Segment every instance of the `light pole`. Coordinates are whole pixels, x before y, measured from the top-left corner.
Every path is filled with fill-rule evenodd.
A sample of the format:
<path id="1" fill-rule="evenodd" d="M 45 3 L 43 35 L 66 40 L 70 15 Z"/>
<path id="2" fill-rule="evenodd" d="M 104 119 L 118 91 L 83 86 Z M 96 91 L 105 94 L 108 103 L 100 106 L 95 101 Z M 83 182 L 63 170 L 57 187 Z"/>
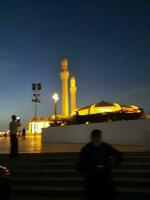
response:
<path id="1" fill-rule="evenodd" d="M 52 97 L 52 98 L 54 101 L 54 110 L 55 120 L 55 124 L 56 124 L 57 110 L 57 106 L 59 98 L 58 93 L 54 93 Z"/>
<path id="2" fill-rule="evenodd" d="M 41 102 L 40 98 L 38 97 L 40 97 L 40 93 L 39 93 L 42 88 L 42 84 L 40 83 L 33 83 L 32 85 L 33 97 L 32 102 L 36 103 L 35 104 L 35 108 L 34 119 L 35 120 L 34 133 L 36 133 L 37 129 L 36 123 L 37 119 L 37 104 Z"/>

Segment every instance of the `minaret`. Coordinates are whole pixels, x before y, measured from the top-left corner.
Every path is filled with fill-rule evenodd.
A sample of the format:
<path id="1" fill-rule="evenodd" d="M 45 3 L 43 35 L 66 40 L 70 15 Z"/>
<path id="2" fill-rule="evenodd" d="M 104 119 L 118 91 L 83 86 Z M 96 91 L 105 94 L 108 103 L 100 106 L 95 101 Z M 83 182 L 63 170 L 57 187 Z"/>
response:
<path id="1" fill-rule="evenodd" d="M 71 114 L 76 108 L 76 95 L 77 89 L 76 84 L 76 80 L 75 76 L 72 76 L 70 80 L 70 87 L 71 101 Z"/>
<path id="2" fill-rule="evenodd" d="M 67 58 L 63 58 L 61 61 L 61 65 L 62 69 L 60 73 L 60 75 L 62 83 L 62 116 L 65 118 L 67 118 L 69 114 L 69 110 L 68 97 L 68 81 L 69 75 L 68 66 L 68 62 Z"/>

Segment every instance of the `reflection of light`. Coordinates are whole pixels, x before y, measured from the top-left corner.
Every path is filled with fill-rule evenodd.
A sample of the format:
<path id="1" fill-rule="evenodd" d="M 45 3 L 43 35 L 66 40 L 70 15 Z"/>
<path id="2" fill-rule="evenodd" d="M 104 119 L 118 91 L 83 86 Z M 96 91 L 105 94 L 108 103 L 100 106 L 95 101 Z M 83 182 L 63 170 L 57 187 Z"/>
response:
<path id="1" fill-rule="evenodd" d="M 19 151 L 22 153 L 41 153 L 43 151 L 41 138 L 42 138 L 41 134 L 36 134 L 36 136 L 32 135 L 26 135 L 26 138 L 25 139 L 21 139 L 23 138 L 21 137 L 18 138 L 19 142 Z M 9 137 L 3 138 L 5 137 L 0 137 L 0 152 L 3 153 L 9 153 L 10 142 L 10 138 Z M 43 146 L 45 147 L 45 143 Z"/>

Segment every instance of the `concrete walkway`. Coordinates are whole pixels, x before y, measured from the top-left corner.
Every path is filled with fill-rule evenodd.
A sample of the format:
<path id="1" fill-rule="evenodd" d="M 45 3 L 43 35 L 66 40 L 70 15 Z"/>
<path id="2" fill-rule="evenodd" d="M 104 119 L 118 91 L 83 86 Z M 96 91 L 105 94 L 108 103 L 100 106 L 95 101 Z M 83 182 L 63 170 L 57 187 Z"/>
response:
<path id="1" fill-rule="evenodd" d="M 54 143 L 43 143 L 42 145 L 41 136 L 39 135 L 35 135 L 37 136 L 28 136 L 24 139 L 20 137 L 19 138 L 19 152 L 22 153 L 33 153 L 50 152 L 79 152 L 84 145 L 85 144 L 72 144 Z M 115 145 L 115 147 L 121 151 L 132 152 L 140 152 L 144 151 L 144 147 L 142 146 L 134 146 L 119 145 Z M 5 138 L 6 137 L 0 137 L 0 153 L 9 153 L 10 146 L 9 137 Z"/>

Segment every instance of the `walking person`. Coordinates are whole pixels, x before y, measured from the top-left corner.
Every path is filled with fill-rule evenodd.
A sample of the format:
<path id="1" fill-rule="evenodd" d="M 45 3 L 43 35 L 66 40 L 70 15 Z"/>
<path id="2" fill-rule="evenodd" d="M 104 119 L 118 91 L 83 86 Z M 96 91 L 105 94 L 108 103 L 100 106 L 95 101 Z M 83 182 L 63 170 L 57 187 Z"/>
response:
<path id="1" fill-rule="evenodd" d="M 22 138 L 25 139 L 26 133 L 26 129 L 24 127 L 22 130 Z"/>
<path id="2" fill-rule="evenodd" d="M 91 142 L 84 146 L 80 153 L 79 160 L 77 166 L 77 170 L 84 176 L 85 180 L 85 194 L 86 200 L 95 200 L 99 199 L 104 200 L 106 199 L 113 200 L 117 199 L 117 197 L 112 178 L 112 168 L 117 165 L 119 164 L 123 161 L 123 157 L 121 153 L 110 145 L 102 141 L 102 131 L 96 129 L 91 132 Z"/>
<path id="3" fill-rule="evenodd" d="M 17 119 L 15 115 L 12 115 L 12 120 L 9 125 L 10 135 L 10 146 L 11 144 L 10 151 L 10 155 L 11 157 L 15 157 L 18 156 L 18 139 L 17 135 L 18 129 L 21 125 L 20 123 L 20 119 Z"/>

